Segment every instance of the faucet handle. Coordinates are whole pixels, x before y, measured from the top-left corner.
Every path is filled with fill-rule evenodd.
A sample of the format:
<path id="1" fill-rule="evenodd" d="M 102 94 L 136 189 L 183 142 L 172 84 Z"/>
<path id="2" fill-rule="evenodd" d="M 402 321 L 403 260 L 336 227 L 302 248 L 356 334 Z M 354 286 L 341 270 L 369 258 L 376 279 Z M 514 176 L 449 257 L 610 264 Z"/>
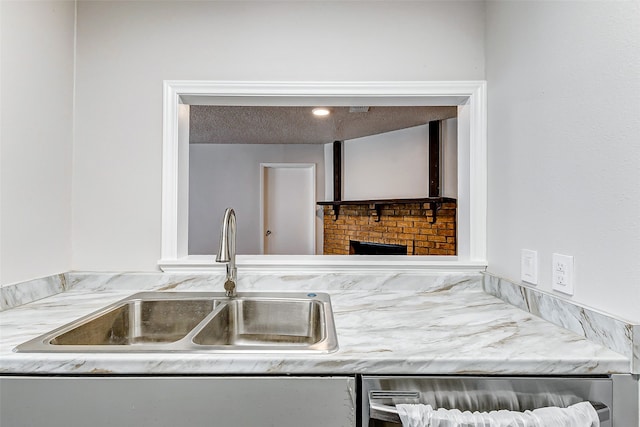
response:
<path id="1" fill-rule="evenodd" d="M 236 285 L 234 281 L 229 279 L 224 284 L 224 288 L 226 292 L 226 296 L 231 297 L 236 295 Z"/>

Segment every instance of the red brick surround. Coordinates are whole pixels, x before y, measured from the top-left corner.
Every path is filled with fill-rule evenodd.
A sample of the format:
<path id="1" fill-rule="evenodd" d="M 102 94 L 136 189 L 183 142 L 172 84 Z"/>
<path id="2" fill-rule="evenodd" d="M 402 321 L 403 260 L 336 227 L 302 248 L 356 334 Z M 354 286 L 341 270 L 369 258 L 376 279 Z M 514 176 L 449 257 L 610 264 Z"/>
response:
<path id="1" fill-rule="evenodd" d="M 433 212 L 429 203 L 412 203 L 392 204 L 381 206 L 379 221 L 375 211 L 370 209 L 368 205 L 344 205 L 340 207 L 338 218 L 336 220 L 333 206 L 324 206 L 324 255 L 349 255 L 350 247 L 350 240 L 397 245 L 407 245 L 407 255 L 456 255 L 456 202 L 448 202 L 442 204 L 436 215 L 436 220 L 433 224 Z"/>

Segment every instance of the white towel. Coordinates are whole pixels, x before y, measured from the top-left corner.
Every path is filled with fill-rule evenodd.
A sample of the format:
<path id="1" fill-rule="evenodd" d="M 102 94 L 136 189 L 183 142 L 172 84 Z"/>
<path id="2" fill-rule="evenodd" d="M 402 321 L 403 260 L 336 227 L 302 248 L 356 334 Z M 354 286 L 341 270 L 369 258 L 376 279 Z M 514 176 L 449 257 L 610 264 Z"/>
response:
<path id="1" fill-rule="evenodd" d="M 551 407 L 536 409 L 532 411 L 518 412 L 505 410 L 486 412 L 462 412 L 456 409 L 433 409 L 430 405 L 414 404 L 400 404 L 396 405 L 403 427 L 600 427 L 598 414 L 589 402 L 581 402 L 565 408 Z"/>

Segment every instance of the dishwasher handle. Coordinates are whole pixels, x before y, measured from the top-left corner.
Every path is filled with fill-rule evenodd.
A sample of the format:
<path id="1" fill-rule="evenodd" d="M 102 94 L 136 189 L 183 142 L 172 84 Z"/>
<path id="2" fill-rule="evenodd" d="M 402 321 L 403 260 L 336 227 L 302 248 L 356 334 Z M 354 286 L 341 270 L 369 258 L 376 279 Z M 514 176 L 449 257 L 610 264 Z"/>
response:
<path id="1" fill-rule="evenodd" d="M 377 403 L 370 400 L 369 409 L 370 416 L 368 418 L 392 423 L 401 424 L 401 421 L 396 407 Z M 601 423 L 610 419 L 610 410 L 608 406 L 600 402 L 589 401 L 596 411 Z"/>

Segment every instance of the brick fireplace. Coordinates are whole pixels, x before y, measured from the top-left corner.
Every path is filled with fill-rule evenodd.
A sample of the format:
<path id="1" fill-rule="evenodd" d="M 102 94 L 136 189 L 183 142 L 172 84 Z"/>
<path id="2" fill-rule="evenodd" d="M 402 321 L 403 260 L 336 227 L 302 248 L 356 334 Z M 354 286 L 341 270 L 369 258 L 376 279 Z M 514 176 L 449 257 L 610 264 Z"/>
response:
<path id="1" fill-rule="evenodd" d="M 404 202 L 400 203 L 331 205 L 327 203 L 324 207 L 324 255 L 346 255 L 354 253 L 353 242 L 393 246 L 406 246 L 406 255 L 456 255 L 456 202 L 452 198 L 443 203 Z"/>

